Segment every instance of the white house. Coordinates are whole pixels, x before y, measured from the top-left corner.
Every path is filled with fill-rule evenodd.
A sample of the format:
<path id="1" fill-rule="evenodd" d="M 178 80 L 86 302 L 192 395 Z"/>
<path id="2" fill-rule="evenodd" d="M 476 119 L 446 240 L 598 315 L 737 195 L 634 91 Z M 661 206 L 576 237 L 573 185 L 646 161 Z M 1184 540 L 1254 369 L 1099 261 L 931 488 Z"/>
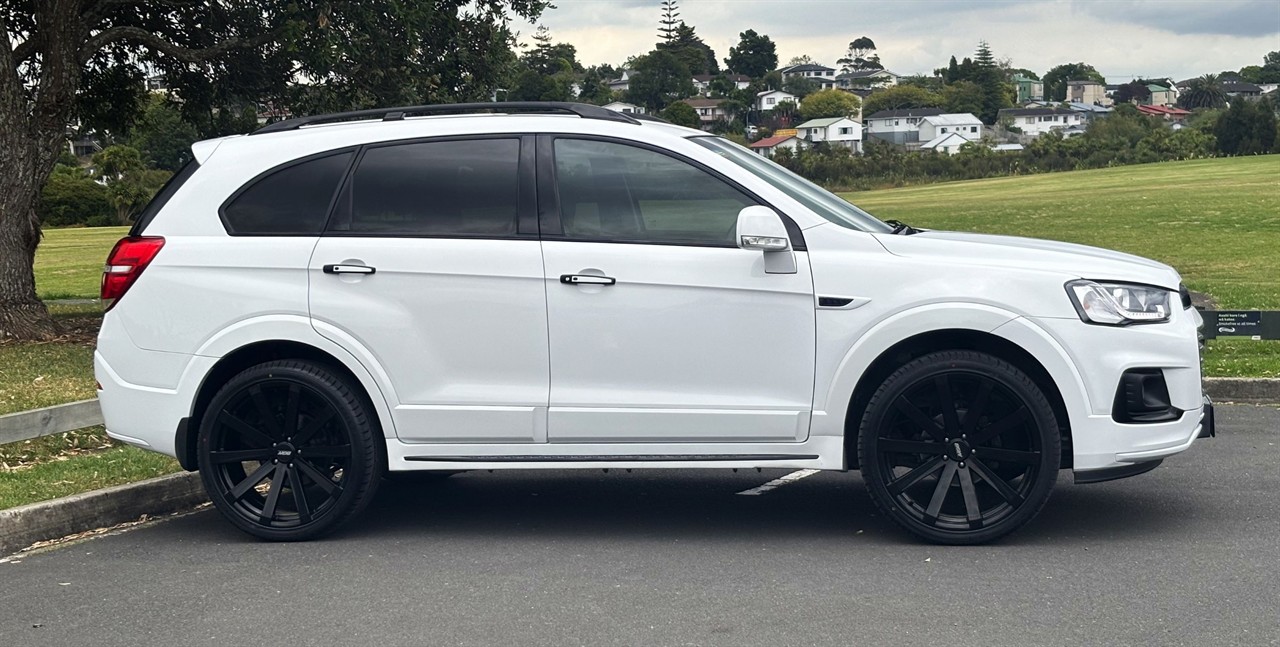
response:
<path id="1" fill-rule="evenodd" d="M 897 85 L 900 76 L 887 70 L 881 69 L 879 70 L 859 70 L 841 74 L 835 77 L 837 87 L 844 89 L 867 87 L 888 87 Z"/>
<path id="2" fill-rule="evenodd" d="M 924 118 L 941 115 L 945 112 L 938 108 L 916 108 L 916 109 L 882 110 L 870 115 L 864 115 L 863 122 L 866 127 L 867 136 L 872 137 L 895 144 L 903 145 L 920 141 L 920 125 Z"/>
<path id="3" fill-rule="evenodd" d="M 807 78 L 820 83 L 824 81 L 828 84 L 833 84 L 836 74 L 836 69 L 819 64 L 811 63 L 783 67 L 778 70 L 784 79 L 795 77 L 800 77 Z"/>
<path id="4" fill-rule="evenodd" d="M 606 84 L 611 91 L 625 91 L 629 89 L 629 79 L 635 73 L 631 70 L 623 69 L 619 71 L 621 76 L 617 79 L 609 81 Z"/>
<path id="5" fill-rule="evenodd" d="M 765 157 L 772 157 L 775 151 L 780 148 L 787 149 L 793 152 L 802 146 L 801 140 L 794 135 L 788 134 L 783 134 L 763 139 L 749 144 L 749 148 L 754 152 Z"/>
<path id="6" fill-rule="evenodd" d="M 756 98 L 755 107 L 758 110 L 772 110 L 780 103 L 786 101 L 790 101 L 798 105 L 800 101 L 796 95 L 780 90 L 767 90 L 757 94 Z"/>
<path id="7" fill-rule="evenodd" d="M 626 114 L 645 114 L 645 108 L 630 103 L 618 101 L 615 101 L 602 106 L 603 108 Z"/>
<path id="8" fill-rule="evenodd" d="M 921 145 L 921 150 L 930 150 L 951 155 L 958 153 L 963 145 L 971 142 L 966 137 L 956 132 L 950 132 L 932 139 Z"/>
<path id="9" fill-rule="evenodd" d="M 861 146 L 863 135 L 863 127 L 856 121 L 847 117 L 838 117 L 810 120 L 796 126 L 799 136 L 809 142 L 829 142 L 833 145 L 839 145 L 849 148 L 856 153 L 861 152 Z"/>
<path id="10" fill-rule="evenodd" d="M 983 124 L 980 119 L 969 113 L 950 113 L 923 117 L 918 125 L 919 141 L 929 141 L 946 134 L 957 133 L 969 140 L 981 140 Z"/>
<path id="11" fill-rule="evenodd" d="M 1084 127 L 1085 119 L 1083 114 L 1069 109 L 1057 107 L 1003 109 L 998 112 L 998 119 L 1019 129 L 1025 135 L 1035 137 L 1054 130 L 1063 130 L 1076 126 Z"/>
<path id="12" fill-rule="evenodd" d="M 709 93 L 711 82 L 721 75 L 701 74 L 693 76 L 693 84 L 697 93 L 705 96 Z M 732 83 L 734 88 L 739 90 L 748 88 L 752 80 L 750 76 L 739 74 L 729 74 L 727 73 L 722 75 Z"/>
<path id="13" fill-rule="evenodd" d="M 728 119 L 728 114 L 719 106 L 726 100 L 722 99 L 691 98 L 680 100 L 692 107 L 698 115 L 703 129 L 709 129 L 714 122 Z"/>

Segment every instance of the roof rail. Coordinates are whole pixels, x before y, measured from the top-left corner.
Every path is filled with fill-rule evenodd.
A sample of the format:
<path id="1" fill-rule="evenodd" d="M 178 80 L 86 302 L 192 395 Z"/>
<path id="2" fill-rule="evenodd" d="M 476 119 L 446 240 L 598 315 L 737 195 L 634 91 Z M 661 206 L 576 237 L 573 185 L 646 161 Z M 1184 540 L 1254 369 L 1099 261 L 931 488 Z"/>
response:
<path id="1" fill-rule="evenodd" d="M 630 116 L 594 105 L 568 102 L 485 102 L 475 103 L 440 104 L 417 106 L 371 109 L 287 119 L 267 125 L 251 133 L 255 135 L 296 130 L 304 126 L 327 123 L 380 118 L 385 121 L 402 120 L 407 116 L 455 112 L 471 112 L 484 110 L 501 112 L 514 111 L 549 112 L 569 113 L 585 118 L 636 124 L 641 123 Z"/>

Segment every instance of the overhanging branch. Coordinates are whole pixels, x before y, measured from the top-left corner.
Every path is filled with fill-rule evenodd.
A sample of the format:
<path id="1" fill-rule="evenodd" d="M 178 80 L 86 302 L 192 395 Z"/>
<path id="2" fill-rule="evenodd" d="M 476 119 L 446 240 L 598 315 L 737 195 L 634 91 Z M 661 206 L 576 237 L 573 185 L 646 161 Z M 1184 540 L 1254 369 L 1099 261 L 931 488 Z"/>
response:
<path id="1" fill-rule="evenodd" d="M 277 35 L 274 29 L 249 39 L 231 38 L 207 48 L 187 48 L 174 44 L 155 34 L 142 28 L 130 26 L 121 26 L 107 29 L 89 38 L 82 49 L 82 63 L 86 62 L 98 51 L 116 42 L 129 41 L 152 49 L 186 63 L 196 63 L 209 60 L 237 48 L 258 46 L 270 41 Z"/>

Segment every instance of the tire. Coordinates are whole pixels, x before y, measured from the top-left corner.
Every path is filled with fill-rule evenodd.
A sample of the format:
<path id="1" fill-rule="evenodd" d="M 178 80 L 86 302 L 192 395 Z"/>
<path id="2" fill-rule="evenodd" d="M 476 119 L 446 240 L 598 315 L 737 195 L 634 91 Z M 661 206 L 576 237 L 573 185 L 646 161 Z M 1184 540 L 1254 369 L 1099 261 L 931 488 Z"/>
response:
<path id="1" fill-rule="evenodd" d="M 216 508 L 235 526 L 257 538 L 274 541 L 302 541 L 333 531 L 368 506 L 385 471 L 385 449 L 377 420 L 363 393 L 326 365 L 300 360 L 282 360 L 256 365 L 232 377 L 215 395 L 201 420 L 198 443 L 198 464 L 204 486 Z"/>
<path id="2" fill-rule="evenodd" d="M 942 544 L 980 544 L 1004 536 L 1029 522 L 1045 505 L 1058 476 L 1061 447 L 1058 424 L 1048 400 L 1034 382 L 1017 368 L 993 356 L 974 350 L 935 352 L 908 362 L 889 376 L 870 399 L 861 422 L 858 441 L 860 467 L 869 492 L 877 507 L 905 529 L 929 541 Z"/>

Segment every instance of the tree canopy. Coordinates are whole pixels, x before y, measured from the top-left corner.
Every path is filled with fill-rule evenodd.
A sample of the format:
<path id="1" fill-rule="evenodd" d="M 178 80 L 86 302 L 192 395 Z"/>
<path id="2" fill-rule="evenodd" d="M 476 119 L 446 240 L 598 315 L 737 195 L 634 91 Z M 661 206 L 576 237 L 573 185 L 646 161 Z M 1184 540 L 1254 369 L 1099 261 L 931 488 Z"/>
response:
<path id="1" fill-rule="evenodd" d="M 719 74 L 719 67 L 715 53 L 696 33 L 693 27 L 681 22 L 676 28 L 672 39 L 658 44 L 657 49 L 670 52 L 682 61 L 693 75 Z"/>
<path id="2" fill-rule="evenodd" d="M 883 69 L 879 56 L 875 53 L 876 45 L 869 37 L 862 36 L 849 43 L 845 56 L 836 61 L 842 73 L 867 70 L 878 70 Z"/>
<path id="3" fill-rule="evenodd" d="M 852 117 L 858 114 L 862 102 L 857 96 L 845 91 L 836 89 L 820 90 L 811 94 L 802 101 L 799 110 L 801 117 L 806 120 L 836 117 Z"/>
<path id="4" fill-rule="evenodd" d="M 1046 100 L 1058 102 L 1065 101 L 1067 94 L 1067 81 L 1076 80 L 1092 80 L 1102 84 L 1106 84 L 1106 79 L 1092 66 L 1082 62 L 1064 64 L 1056 66 L 1047 71 L 1042 78 Z"/>
<path id="5" fill-rule="evenodd" d="M 763 77 L 776 68 L 778 60 L 775 45 L 768 36 L 758 34 L 753 30 L 749 29 L 740 33 L 740 39 L 738 45 L 729 49 L 729 55 L 724 61 L 727 68 L 732 72 L 758 79 Z"/>
<path id="6" fill-rule="evenodd" d="M 920 87 L 899 85 L 873 92 L 863 101 L 863 112 L 864 116 L 873 114 L 882 110 L 890 110 L 932 107 L 939 107 L 943 104 L 941 97 Z"/>
<path id="7" fill-rule="evenodd" d="M 630 101 L 643 106 L 652 112 L 660 111 L 675 100 L 693 95 L 692 76 L 685 63 L 669 51 L 658 49 L 638 59 L 633 64 L 634 74 L 630 77 L 628 95 Z"/>

